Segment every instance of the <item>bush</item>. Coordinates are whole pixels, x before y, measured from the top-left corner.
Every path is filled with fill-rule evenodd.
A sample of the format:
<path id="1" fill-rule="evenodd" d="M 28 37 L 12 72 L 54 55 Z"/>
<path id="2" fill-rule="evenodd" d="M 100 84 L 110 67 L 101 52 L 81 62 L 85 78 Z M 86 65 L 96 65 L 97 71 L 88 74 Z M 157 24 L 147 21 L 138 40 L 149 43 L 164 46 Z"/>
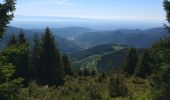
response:
<path id="1" fill-rule="evenodd" d="M 18 100 L 55 100 L 56 96 L 56 91 L 52 88 L 47 87 L 49 86 L 43 86 L 45 87 L 40 86 L 35 82 L 31 82 L 27 88 L 23 88 L 20 92 L 18 98 Z"/>
<path id="2" fill-rule="evenodd" d="M 127 87 L 124 83 L 124 81 L 122 77 L 118 75 L 113 75 L 115 76 L 110 79 L 109 88 L 109 93 L 111 97 L 118 97 L 123 96 L 123 97 L 127 95 L 128 95 L 128 91 Z"/>
<path id="3" fill-rule="evenodd" d="M 102 100 L 102 96 L 101 89 L 98 85 L 94 84 L 90 84 L 89 90 L 89 94 L 90 100 Z"/>

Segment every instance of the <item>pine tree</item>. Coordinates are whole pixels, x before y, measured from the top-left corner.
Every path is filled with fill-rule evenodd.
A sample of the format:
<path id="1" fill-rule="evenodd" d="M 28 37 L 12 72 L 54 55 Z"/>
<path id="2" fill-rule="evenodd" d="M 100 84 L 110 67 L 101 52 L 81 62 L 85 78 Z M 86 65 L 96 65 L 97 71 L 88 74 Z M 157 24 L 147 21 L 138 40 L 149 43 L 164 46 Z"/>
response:
<path id="1" fill-rule="evenodd" d="M 157 100 L 169 100 L 170 96 L 169 93 L 170 95 L 170 45 L 169 47 L 170 42 L 170 38 L 168 35 L 168 38 L 165 38 L 163 39 L 152 47 L 152 51 L 154 51 L 155 52 L 151 55 L 154 56 L 155 60 L 154 66 L 156 70 L 152 73 L 150 81 L 152 92 L 154 98 L 152 99 Z M 170 1 L 166 0 L 164 0 L 163 5 L 166 12 L 166 17 L 169 25 L 170 21 Z M 170 31 L 170 27 L 168 26 L 165 27 L 168 29 L 169 33 Z M 159 68 L 157 68 L 158 66 L 156 65 L 159 65 Z"/>
<path id="2" fill-rule="evenodd" d="M 140 78 L 145 78 L 151 74 L 151 68 L 150 63 L 152 59 L 148 50 L 146 50 L 139 61 L 136 68 L 135 72 L 135 76 L 142 77 Z"/>
<path id="3" fill-rule="evenodd" d="M 49 28 L 46 28 L 44 35 L 42 37 L 41 50 L 42 48 L 40 56 L 41 60 L 41 68 L 39 69 L 41 78 L 41 82 L 45 84 L 54 85 L 63 85 L 64 83 L 64 78 L 63 80 L 64 74 L 64 70 L 62 64 L 61 58 L 59 57 L 61 57 L 57 48 L 56 45 L 54 37 L 52 34 L 52 33 Z"/>
<path id="4" fill-rule="evenodd" d="M 8 42 L 7 46 L 16 45 L 17 44 L 17 40 L 15 36 L 16 35 L 12 35 L 10 38 L 9 42 Z"/>
<path id="5" fill-rule="evenodd" d="M 16 70 L 13 76 L 14 77 L 21 77 L 27 79 L 29 78 L 29 74 L 28 69 L 29 65 L 28 67 L 29 62 L 28 64 L 29 58 L 29 49 L 27 44 L 24 44 L 20 45 L 13 45 L 3 50 L 2 53 L 3 56 L 7 56 L 6 60 L 9 64 L 10 63 L 15 66 L 15 70 Z"/>
<path id="6" fill-rule="evenodd" d="M 13 76 L 13 75 L 15 71 L 15 66 L 12 65 L 10 61 L 9 63 L 9 58 L 10 58 L 9 56 L 5 56 L 3 52 L 1 50 L 0 55 L 0 99 L 3 100 L 14 100 L 16 99 L 20 88 L 21 88 L 21 84 L 23 80 L 23 79 L 18 78 L 14 79 Z M 0 3 L 0 38 L 1 38 L 5 30 L 6 25 L 12 20 L 13 16 L 13 12 L 15 9 L 15 0 L 5 0 L 3 4 Z M 7 53 L 9 53 L 8 51 Z"/>
<path id="7" fill-rule="evenodd" d="M 170 1 L 166 0 L 164 0 L 163 4 L 165 12 L 166 12 L 166 19 L 168 22 L 169 24 L 170 22 Z M 170 31 L 170 26 L 165 25 L 166 28 L 169 33 Z"/>
<path id="8" fill-rule="evenodd" d="M 130 48 L 126 57 L 125 63 L 123 64 L 122 68 L 122 72 L 127 75 L 133 75 L 135 71 L 136 66 L 138 61 L 138 57 L 137 50 L 134 48 Z"/>
<path id="9" fill-rule="evenodd" d="M 32 72 L 31 79 L 37 79 L 41 76 L 39 76 L 40 62 L 42 62 L 40 60 L 40 56 L 41 50 L 40 41 L 38 36 L 36 33 L 34 40 L 34 42 L 31 54 L 31 62 L 30 67 L 31 65 L 30 72 L 31 74 Z"/>
<path id="10" fill-rule="evenodd" d="M 14 78 L 14 75 L 16 66 L 13 66 L 9 60 L 9 56 L 4 54 L 4 51 L 0 53 L 0 96 L 1 100 L 16 100 L 16 98 L 18 94 L 20 87 L 21 89 L 21 84 L 23 81 L 23 79 L 19 78 Z"/>
<path id="11" fill-rule="evenodd" d="M 23 31 L 20 31 L 18 38 L 18 42 L 21 44 L 26 43 L 26 41 L 25 36 Z"/>
<path id="12" fill-rule="evenodd" d="M 62 57 L 62 60 L 65 74 L 68 75 L 72 75 L 73 74 L 70 61 L 69 60 L 69 59 L 65 53 Z"/>
<path id="13" fill-rule="evenodd" d="M 14 13 L 13 13 L 15 9 L 15 1 L 17 0 L 3 0 L 5 1 L 1 4 L 0 2 L 0 38 L 1 38 L 5 30 L 5 28 L 13 18 L 14 17 Z"/>

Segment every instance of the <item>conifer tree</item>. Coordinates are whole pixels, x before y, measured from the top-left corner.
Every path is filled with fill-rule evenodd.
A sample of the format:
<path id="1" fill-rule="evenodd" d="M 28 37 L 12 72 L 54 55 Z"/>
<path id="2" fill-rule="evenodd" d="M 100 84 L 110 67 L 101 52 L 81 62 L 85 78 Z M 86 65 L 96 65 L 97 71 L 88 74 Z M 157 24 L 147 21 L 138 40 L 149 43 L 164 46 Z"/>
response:
<path id="1" fill-rule="evenodd" d="M 148 50 L 146 50 L 139 61 L 136 68 L 135 72 L 135 76 L 142 77 L 140 78 L 145 78 L 151 74 L 151 68 L 150 63 L 152 59 Z"/>
<path id="2" fill-rule="evenodd" d="M 31 65 L 30 72 L 31 74 L 32 72 L 31 78 L 34 79 L 38 79 L 40 77 L 39 74 L 39 70 L 37 69 L 40 69 L 40 61 L 41 63 L 40 58 L 40 54 L 41 50 L 40 41 L 38 36 L 36 33 L 34 40 L 34 42 L 31 54 L 31 62 L 30 67 Z"/>
<path id="3" fill-rule="evenodd" d="M 17 44 L 17 40 L 15 36 L 16 35 L 12 35 L 10 38 L 9 42 L 8 42 L 7 46 L 16 45 Z"/>
<path id="4" fill-rule="evenodd" d="M 13 18 L 14 17 L 14 13 L 13 13 L 15 9 L 15 1 L 17 0 L 4 0 L 4 2 L 2 3 L 0 3 L 0 36 L 1 38 L 5 30 L 5 28 Z"/>
<path id="5" fill-rule="evenodd" d="M 18 42 L 22 44 L 25 43 L 26 43 L 26 41 L 25 36 L 23 31 L 21 30 L 18 37 Z"/>
<path id="6" fill-rule="evenodd" d="M 153 55 L 156 60 L 154 66 L 154 67 L 158 67 L 157 65 L 159 65 L 159 69 L 159 70 L 154 71 L 154 73 L 152 73 L 150 81 L 152 92 L 154 98 L 152 99 L 157 100 L 169 100 L 170 96 L 169 93 L 170 95 L 170 62 L 169 64 L 170 60 L 169 61 L 170 57 L 170 45 L 169 47 L 170 42 L 170 38 L 168 35 L 168 38 L 165 38 L 155 45 L 152 49 L 153 51 L 157 51 L 153 53 Z M 166 12 L 166 17 L 169 25 L 170 21 L 170 1 L 166 0 L 164 0 L 163 5 Z M 166 29 L 170 32 L 170 27 L 166 25 Z"/>
<path id="7" fill-rule="evenodd" d="M 56 46 L 55 40 L 53 35 L 52 34 L 52 33 L 49 28 L 46 28 L 44 35 L 42 37 L 41 50 L 42 48 L 40 56 L 41 60 L 41 68 L 38 70 L 40 70 L 41 82 L 45 84 L 54 85 L 63 85 L 64 81 L 63 76 L 64 78 L 64 70 L 63 68 L 60 54 Z"/>
<path id="8" fill-rule="evenodd" d="M 24 79 L 19 78 L 13 79 L 13 75 L 15 71 L 15 66 L 12 65 L 10 61 L 9 63 L 9 58 L 11 57 L 7 56 L 6 56 L 2 53 L 4 52 L 0 52 L 0 99 L 3 100 L 14 100 L 16 99 L 20 88 L 21 88 L 21 84 L 23 80 Z M 12 20 L 13 16 L 13 12 L 15 9 L 15 0 L 4 0 L 4 2 L 2 5 L 0 2 L 0 38 L 1 38 L 5 30 L 6 25 Z"/>
<path id="9" fill-rule="evenodd" d="M 163 4 L 165 12 L 166 12 L 166 19 L 168 22 L 169 24 L 170 22 L 170 1 L 166 0 L 164 0 Z M 170 26 L 169 26 L 165 24 L 165 26 L 168 32 L 170 32 Z"/>
<path id="10" fill-rule="evenodd" d="M 69 60 L 69 59 L 65 53 L 62 57 L 62 60 L 65 74 L 68 75 L 72 75 L 73 74 L 70 61 Z"/>
<path id="11" fill-rule="evenodd" d="M 138 61 L 138 56 L 136 48 L 130 48 L 126 57 L 125 62 L 122 67 L 122 72 L 127 75 L 133 75 L 135 71 L 136 66 Z"/>

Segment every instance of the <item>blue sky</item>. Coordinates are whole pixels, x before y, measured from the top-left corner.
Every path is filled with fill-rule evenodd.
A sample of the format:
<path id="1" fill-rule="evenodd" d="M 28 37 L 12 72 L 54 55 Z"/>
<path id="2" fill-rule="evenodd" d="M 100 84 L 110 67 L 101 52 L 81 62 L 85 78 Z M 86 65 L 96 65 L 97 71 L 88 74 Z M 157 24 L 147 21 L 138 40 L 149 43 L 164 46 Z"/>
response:
<path id="1" fill-rule="evenodd" d="M 163 22 L 165 18 L 165 14 L 162 5 L 163 0 L 18 0 L 17 3 L 17 9 L 15 13 L 15 15 L 29 16 L 50 16 L 69 17 L 88 18 L 95 19 L 114 20 L 127 20 L 142 21 Z"/>

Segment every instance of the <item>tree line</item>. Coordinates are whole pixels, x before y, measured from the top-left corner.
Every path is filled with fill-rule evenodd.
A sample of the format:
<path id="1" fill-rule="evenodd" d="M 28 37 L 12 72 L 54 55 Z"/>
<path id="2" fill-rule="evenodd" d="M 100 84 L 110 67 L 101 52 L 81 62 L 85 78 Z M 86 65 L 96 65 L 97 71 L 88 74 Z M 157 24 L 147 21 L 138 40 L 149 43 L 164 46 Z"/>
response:
<path id="1" fill-rule="evenodd" d="M 16 68 L 15 77 L 21 77 L 25 78 L 25 81 L 35 80 L 39 83 L 41 84 L 56 85 L 56 86 L 65 84 L 64 83 L 64 76 L 67 75 L 71 75 L 72 73 L 72 71 L 71 64 L 67 55 L 65 54 L 62 55 L 59 51 L 56 45 L 56 42 L 52 33 L 49 28 L 46 28 L 43 35 L 41 36 L 40 37 L 37 33 L 34 38 L 33 45 L 29 47 L 29 43 L 26 39 L 24 35 L 23 31 L 20 32 L 18 36 L 19 37 L 12 35 L 8 43 L 8 47 L 2 53 L 5 55 L 9 56 L 10 60 L 9 62 L 11 62 Z M 13 47 L 13 52 L 12 50 Z M 18 52 L 17 54 L 15 53 Z"/>

